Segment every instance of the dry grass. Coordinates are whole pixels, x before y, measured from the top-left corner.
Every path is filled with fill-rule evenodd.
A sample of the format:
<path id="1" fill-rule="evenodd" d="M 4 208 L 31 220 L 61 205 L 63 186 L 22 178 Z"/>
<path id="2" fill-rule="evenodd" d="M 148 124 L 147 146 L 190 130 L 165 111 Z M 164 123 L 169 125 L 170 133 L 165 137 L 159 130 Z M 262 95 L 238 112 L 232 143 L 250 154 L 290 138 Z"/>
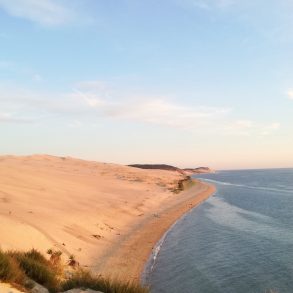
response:
<path id="1" fill-rule="evenodd" d="M 139 283 L 133 282 L 128 282 L 130 281 L 125 282 L 109 278 L 105 278 L 100 276 L 96 277 L 92 275 L 89 271 L 81 270 L 81 269 L 76 271 L 74 275 L 69 279 L 62 283 L 62 289 L 64 291 L 69 290 L 75 288 L 89 288 L 93 290 L 100 291 L 107 293 L 148 293 L 149 289 L 141 286 Z"/>

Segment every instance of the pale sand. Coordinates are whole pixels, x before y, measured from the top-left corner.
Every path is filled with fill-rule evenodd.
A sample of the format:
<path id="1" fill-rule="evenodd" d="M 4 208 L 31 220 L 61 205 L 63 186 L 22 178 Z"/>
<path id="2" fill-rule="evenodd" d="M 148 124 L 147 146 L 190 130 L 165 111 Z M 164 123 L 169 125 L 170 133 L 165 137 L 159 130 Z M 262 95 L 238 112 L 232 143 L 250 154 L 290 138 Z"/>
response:
<path id="1" fill-rule="evenodd" d="M 0 283 L 0 293 L 23 293 L 23 291 L 21 291 L 13 287 L 9 284 L 5 283 Z"/>
<path id="2" fill-rule="evenodd" d="M 130 279 L 138 278 L 153 247 L 163 234 L 180 216 L 212 194 L 215 190 L 211 186 L 198 182 L 189 190 L 176 194 L 168 190 L 176 187 L 178 180 L 182 179 L 183 175 L 176 172 L 157 170 L 144 170 L 120 165 L 92 162 L 69 158 L 61 158 L 43 155 L 23 157 L 4 156 L 0 157 L 0 248 L 4 250 L 9 249 L 25 249 L 36 248 L 43 252 L 49 248 L 62 249 L 65 261 L 70 254 L 74 254 L 82 266 L 86 266 L 98 272 L 105 274 L 124 276 Z"/>

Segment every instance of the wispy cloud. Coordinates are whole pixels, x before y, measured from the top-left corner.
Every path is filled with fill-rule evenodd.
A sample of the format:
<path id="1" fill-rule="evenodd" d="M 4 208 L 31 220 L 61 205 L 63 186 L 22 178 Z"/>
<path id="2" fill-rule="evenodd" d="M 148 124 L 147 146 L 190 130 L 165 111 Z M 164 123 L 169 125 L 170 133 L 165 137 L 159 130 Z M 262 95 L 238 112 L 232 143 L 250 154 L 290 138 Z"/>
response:
<path id="1" fill-rule="evenodd" d="M 74 14 L 70 9 L 61 4 L 61 1 L 53 0 L 0 0 L 0 7 L 7 13 L 12 16 L 22 18 L 46 26 L 56 26 L 65 24 L 73 20 Z"/>
<path id="2" fill-rule="evenodd" d="M 273 134 L 281 125 L 275 122 L 261 123 L 246 119 L 234 121 L 231 117 L 232 108 L 226 107 L 213 107 L 202 105 L 185 105 L 167 97 L 162 96 L 131 94 L 125 89 L 114 89 L 99 81 L 89 81 L 77 84 L 75 89 L 68 93 L 56 93 L 46 94 L 22 89 L 8 88 L 4 88 L 0 86 L 0 108 L 7 113 L 26 113 L 30 119 L 23 119 L 22 116 L 12 115 L 4 115 L 0 116 L 2 121 L 11 122 L 18 120 L 19 122 L 38 121 L 42 119 L 42 117 L 46 119 L 58 116 L 63 119 L 69 127 L 81 127 L 90 121 L 94 124 L 97 118 L 111 119 L 117 121 L 127 121 L 135 123 L 145 124 L 184 130 L 206 132 L 227 135 L 241 136 L 256 135 L 260 136 Z"/>
<path id="3" fill-rule="evenodd" d="M 180 128 L 195 128 L 201 125 L 207 125 L 212 121 L 226 115 L 231 110 L 227 108 L 201 106 L 185 106 L 171 101 L 166 97 L 163 96 L 139 95 L 122 94 L 110 89 L 103 83 L 96 81 L 98 82 L 86 82 L 79 85 L 79 89 L 75 89 L 75 98 L 78 98 L 91 109 L 94 109 L 97 114 L 107 117 L 118 119 L 137 121 L 141 122 Z"/>

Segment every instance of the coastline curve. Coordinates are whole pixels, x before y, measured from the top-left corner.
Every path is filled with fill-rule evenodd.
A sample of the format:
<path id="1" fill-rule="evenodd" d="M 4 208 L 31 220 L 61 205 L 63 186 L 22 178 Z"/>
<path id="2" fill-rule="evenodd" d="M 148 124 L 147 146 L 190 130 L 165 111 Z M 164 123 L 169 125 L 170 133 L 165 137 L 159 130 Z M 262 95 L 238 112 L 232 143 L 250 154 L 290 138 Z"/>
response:
<path id="1" fill-rule="evenodd" d="M 172 227 L 180 218 L 203 202 L 215 193 L 216 189 L 214 185 L 196 179 L 192 179 L 194 184 L 190 187 L 176 195 L 173 199 L 165 203 L 164 206 L 154 211 L 144 219 L 131 228 L 124 239 L 124 241 L 112 247 L 111 254 L 107 256 L 107 258 L 103 260 L 101 274 L 108 276 L 115 276 L 115 278 L 132 281 L 140 281 L 143 276 L 145 268 L 150 258 L 159 245 Z"/>

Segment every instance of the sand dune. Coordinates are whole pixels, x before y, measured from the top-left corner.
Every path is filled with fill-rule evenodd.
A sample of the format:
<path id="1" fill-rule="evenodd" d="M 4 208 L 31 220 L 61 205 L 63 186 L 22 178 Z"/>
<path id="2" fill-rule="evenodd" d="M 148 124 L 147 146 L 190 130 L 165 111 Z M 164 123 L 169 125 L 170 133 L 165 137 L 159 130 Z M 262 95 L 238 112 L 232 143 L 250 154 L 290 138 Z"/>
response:
<path id="1" fill-rule="evenodd" d="M 132 236 L 139 235 L 144 227 L 150 230 L 147 225 L 156 213 L 160 213 L 175 206 L 194 195 L 175 194 L 171 190 L 177 187 L 178 180 L 182 179 L 183 175 L 177 172 L 158 170 L 144 170 L 125 166 L 85 161 L 71 158 L 55 157 L 44 155 L 36 155 L 24 157 L 4 156 L 0 157 L 0 231 L 1 237 L 0 248 L 5 249 L 28 249 L 34 247 L 44 252 L 49 248 L 61 249 L 66 257 L 73 253 L 81 265 L 87 266 L 95 270 L 109 272 L 114 264 L 118 269 L 127 267 L 137 260 L 125 260 L 125 249 L 135 249 L 135 245 L 128 241 L 134 241 Z M 164 226 L 150 242 L 155 242 L 163 232 L 179 215 L 174 215 L 172 220 Z M 143 258 L 135 272 L 139 271 L 151 248 L 149 243 L 143 254 Z M 207 190 L 206 186 L 201 185 L 197 192 Z M 119 261 L 119 256 L 124 258 L 123 262 Z"/>

